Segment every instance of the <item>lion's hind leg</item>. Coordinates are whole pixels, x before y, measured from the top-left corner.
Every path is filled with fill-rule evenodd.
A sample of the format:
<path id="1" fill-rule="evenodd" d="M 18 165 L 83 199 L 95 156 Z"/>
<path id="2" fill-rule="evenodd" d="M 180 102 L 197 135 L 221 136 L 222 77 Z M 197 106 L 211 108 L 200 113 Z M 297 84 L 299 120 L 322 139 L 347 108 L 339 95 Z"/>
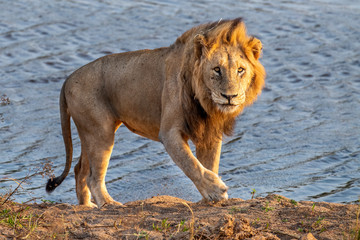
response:
<path id="1" fill-rule="evenodd" d="M 87 184 L 87 178 L 90 174 L 89 161 L 87 157 L 86 152 L 82 150 L 82 152 L 79 160 L 77 164 L 74 169 L 75 174 L 76 186 L 76 192 L 79 204 L 80 205 L 82 205 L 92 207 L 96 207 L 96 204 L 92 203 L 91 200 L 91 195 L 90 190 Z"/>
<path id="2" fill-rule="evenodd" d="M 85 162 L 89 164 L 89 173 L 83 175 L 87 175 L 86 181 L 87 185 L 90 189 L 91 195 L 95 201 L 96 205 L 100 208 L 106 204 L 117 205 L 123 205 L 120 203 L 115 201 L 109 194 L 105 185 L 105 177 L 107 170 L 114 143 L 115 131 L 118 126 L 114 126 L 114 128 L 109 124 L 108 126 L 105 121 L 103 121 L 102 124 L 93 125 L 91 128 L 87 128 L 86 131 L 81 131 L 80 136 L 81 134 L 82 147 L 86 153 L 86 158 L 82 158 L 87 160 Z M 85 163 L 83 161 L 80 163 Z M 83 167 L 81 165 L 81 170 Z"/>

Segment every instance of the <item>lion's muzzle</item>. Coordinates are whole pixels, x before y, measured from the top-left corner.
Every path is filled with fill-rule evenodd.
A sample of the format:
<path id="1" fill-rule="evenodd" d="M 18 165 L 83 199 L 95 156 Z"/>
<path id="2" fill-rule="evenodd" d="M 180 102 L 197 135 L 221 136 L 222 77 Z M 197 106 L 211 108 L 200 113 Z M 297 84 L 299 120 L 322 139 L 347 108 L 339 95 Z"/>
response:
<path id="1" fill-rule="evenodd" d="M 225 111 L 232 111 L 236 109 L 242 104 L 245 102 L 245 93 L 239 94 L 226 94 L 214 92 L 212 92 L 211 96 L 213 101 L 216 103 L 220 110 Z"/>

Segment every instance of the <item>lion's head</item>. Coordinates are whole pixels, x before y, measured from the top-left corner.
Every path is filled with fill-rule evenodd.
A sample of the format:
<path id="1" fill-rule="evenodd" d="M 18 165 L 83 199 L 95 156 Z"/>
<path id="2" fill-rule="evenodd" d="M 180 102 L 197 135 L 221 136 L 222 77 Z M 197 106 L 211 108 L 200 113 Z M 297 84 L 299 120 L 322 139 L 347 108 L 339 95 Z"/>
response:
<path id="1" fill-rule="evenodd" d="M 202 141 L 210 135 L 215 135 L 219 137 L 224 133 L 229 135 L 232 130 L 235 117 L 240 114 L 244 107 L 250 105 L 259 95 L 264 84 L 265 75 L 265 71 L 259 60 L 261 54 L 262 46 L 261 41 L 246 34 L 246 26 L 239 17 L 238 19 L 222 21 L 203 25 L 192 29 L 185 33 L 176 41 L 187 45 L 186 57 L 184 59 L 182 67 L 183 71 L 182 75 L 184 79 L 183 95 L 183 99 L 186 103 L 183 110 L 194 116 L 186 119 L 189 131 L 191 137 Z M 201 119 L 192 114 L 196 110 Z"/>
<path id="2" fill-rule="evenodd" d="M 247 36 L 245 26 L 241 19 L 236 19 L 231 21 L 225 21 L 214 26 L 213 28 L 207 29 L 202 33 L 197 34 L 195 38 L 194 51 L 197 59 L 195 63 L 196 67 L 194 69 L 196 86 L 194 86 L 197 96 L 201 104 L 210 115 L 214 107 L 226 114 L 239 114 L 243 107 L 252 103 L 260 92 L 264 82 L 265 70 L 258 60 L 261 54 L 262 44 L 258 39 Z"/>

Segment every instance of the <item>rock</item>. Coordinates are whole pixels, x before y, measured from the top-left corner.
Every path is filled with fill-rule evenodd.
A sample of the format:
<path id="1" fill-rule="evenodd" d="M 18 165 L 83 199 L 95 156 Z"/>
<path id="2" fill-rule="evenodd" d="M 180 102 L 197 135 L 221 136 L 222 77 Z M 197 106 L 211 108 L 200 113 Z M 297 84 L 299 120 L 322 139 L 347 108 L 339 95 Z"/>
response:
<path id="1" fill-rule="evenodd" d="M 310 233 L 306 233 L 308 234 L 304 234 L 300 239 L 301 240 L 318 240 Z"/>

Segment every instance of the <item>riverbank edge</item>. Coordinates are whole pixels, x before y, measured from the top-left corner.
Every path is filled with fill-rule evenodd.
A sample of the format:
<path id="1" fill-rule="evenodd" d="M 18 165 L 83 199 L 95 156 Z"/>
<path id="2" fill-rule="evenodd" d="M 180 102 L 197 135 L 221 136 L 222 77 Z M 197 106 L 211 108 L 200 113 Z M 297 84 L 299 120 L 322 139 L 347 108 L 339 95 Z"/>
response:
<path id="1" fill-rule="evenodd" d="M 279 195 L 272 194 L 264 198 L 259 197 L 249 200 L 234 198 L 214 204 L 189 202 L 185 200 L 169 196 L 158 196 L 143 200 L 129 202 L 121 206 L 105 206 L 100 209 L 46 201 L 40 204 L 20 204 L 15 202 L 7 201 L 0 206 L 0 239 L 90 239 L 356 239 L 360 239 L 360 222 L 359 218 L 360 204 L 346 204 L 304 201 L 297 202 Z M 6 200 L 0 199 L 2 203 Z"/>

